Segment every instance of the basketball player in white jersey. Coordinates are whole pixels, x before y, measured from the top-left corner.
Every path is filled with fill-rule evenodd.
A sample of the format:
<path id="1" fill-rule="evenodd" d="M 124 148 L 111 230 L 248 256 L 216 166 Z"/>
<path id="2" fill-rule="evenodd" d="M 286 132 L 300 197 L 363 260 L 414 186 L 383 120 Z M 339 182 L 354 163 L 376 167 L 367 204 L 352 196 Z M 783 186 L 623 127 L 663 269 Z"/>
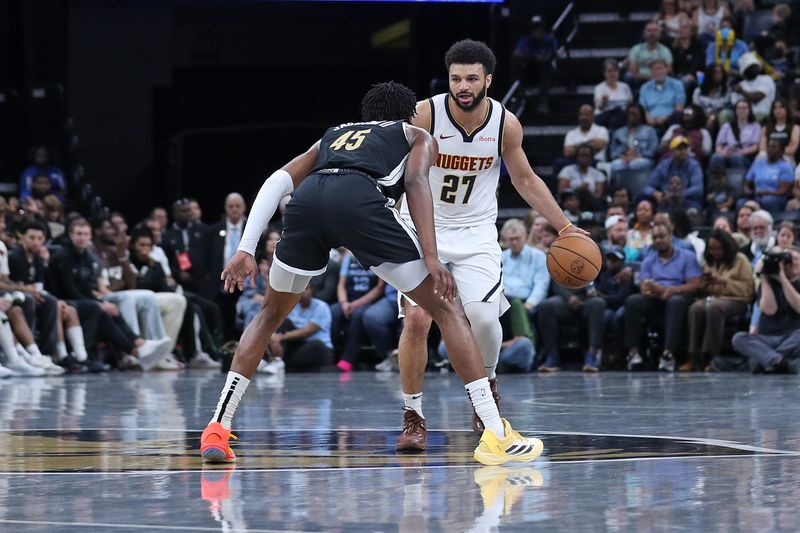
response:
<path id="1" fill-rule="evenodd" d="M 560 234 L 571 232 L 587 233 L 572 226 L 544 183 L 532 169 L 522 148 L 523 130 L 517 118 L 500 103 L 486 96 L 495 66 L 495 55 L 483 42 L 463 40 L 452 45 L 444 57 L 449 77 L 449 93 L 440 94 L 418 103 L 412 124 L 427 130 L 439 142 L 439 155 L 428 176 L 434 203 L 434 219 L 439 258 L 453 273 L 464 308 L 482 355 L 491 390 L 480 391 L 484 395 L 492 394 L 499 402 L 495 370 L 502 340 L 499 318 L 509 305 L 503 294 L 501 255 L 495 223 L 498 212 L 496 195 L 502 159 L 505 163 L 514 186 L 529 205 L 537 209 Z M 427 338 L 431 323 L 430 315 L 401 294 L 400 301 L 405 318 L 405 325 L 399 342 L 399 362 L 404 402 L 404 429 L 396 444 L 396 451 L 416 452 L 425 450 L 427 427 L 421 408 L 424 373 L 427 362 Z M 473 428 L 479 436 L 484 429 L 480 419 L 473 413 Z M 404 202 L 400 215 L 410 223 L 410 217 Z"/>

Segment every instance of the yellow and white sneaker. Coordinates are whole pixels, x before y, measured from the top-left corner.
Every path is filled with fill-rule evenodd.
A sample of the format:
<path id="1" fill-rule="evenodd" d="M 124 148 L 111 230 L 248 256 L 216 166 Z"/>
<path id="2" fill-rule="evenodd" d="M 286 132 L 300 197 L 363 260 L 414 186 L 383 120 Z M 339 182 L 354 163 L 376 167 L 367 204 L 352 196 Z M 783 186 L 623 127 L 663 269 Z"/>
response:
<path id="1" fill-rule="evenodd" d="M 504 427 L 505 437 L 500 439 L 490 430 L 485 430 L 482 435 L 479 444 L 476 448 L 474 454 L 475 460 L 485 465 L 491 466 L 503 464 L 509 462 L 529 462 L 540 456 L 544 448 L 542 440 L 534 438 L 526 438 L 513 430 L 506 419 L 502 419 Z"/>

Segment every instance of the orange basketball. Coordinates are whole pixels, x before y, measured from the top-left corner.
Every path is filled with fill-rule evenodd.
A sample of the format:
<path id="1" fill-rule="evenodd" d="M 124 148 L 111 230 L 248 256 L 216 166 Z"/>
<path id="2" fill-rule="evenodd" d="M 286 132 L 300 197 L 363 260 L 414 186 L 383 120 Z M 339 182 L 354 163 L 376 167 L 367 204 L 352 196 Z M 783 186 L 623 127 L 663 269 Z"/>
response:
<path id="1" fill-rule="evenodd" d="M 583 288 L 596 279 L 602 266 L 602 254 L 597 244 L 590 238 L 580 234 L 570 233 L 556 239 L 552 244 L 548 253 L 546 264 L 551 277 L 559 284 L 566 288 L 575 289 Z"/>

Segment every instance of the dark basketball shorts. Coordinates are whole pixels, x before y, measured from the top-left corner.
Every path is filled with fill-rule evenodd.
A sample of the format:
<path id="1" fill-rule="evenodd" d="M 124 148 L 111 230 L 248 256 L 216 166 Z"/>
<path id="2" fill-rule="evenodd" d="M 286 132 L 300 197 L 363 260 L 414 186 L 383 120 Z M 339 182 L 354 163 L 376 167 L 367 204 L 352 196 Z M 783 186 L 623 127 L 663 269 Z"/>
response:
<path id="1" fill-rule="evenodd" d="M 308 176 L 295 191 L 291 200 L 287 205 L 283 218 L 284 228 L 275 253 L 276 263 L 283 269 L 297 275 L 314 276 L 325 272 L 331 248 L 345 247 L 350 250 L 364 268 L 377 267 L 385 263 L 400 264 L 416 261 L 422 258 L 421 249 L 415 231 L 401 219 L 397 211 L 387 206 L 387 200 L 374 181 L 365 174 L 357 173 L 315 174 Z M 380 275 L 380 269 L 374 269 Z"/>

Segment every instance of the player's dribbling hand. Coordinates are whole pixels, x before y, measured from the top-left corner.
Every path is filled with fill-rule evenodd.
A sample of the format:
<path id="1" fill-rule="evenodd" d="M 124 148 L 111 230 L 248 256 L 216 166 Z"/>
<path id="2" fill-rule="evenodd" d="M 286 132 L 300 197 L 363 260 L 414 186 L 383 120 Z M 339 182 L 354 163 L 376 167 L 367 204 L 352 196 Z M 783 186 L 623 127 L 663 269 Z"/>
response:
<path id="1" fill-rule="evenodd" d="M 591 237 L 590 233 L 587 231 L 574 225 L 570 225 L 560 236 L 561 237 L 571 234 L 579 234 L 587 237 Z"/>
<path id="2" fill-rule="evenodd" d="M 442 299 L 449 301 L 453 300 L 457 295 L 457 288 L 451 272 L 445 268 L 439 260 L 435 259 L 430 261 L 426 261 L 426 266 L 434 282 L 434 293 Z"/>
<path id="3" fill-rule="evenodd" d="M 224 291 L 232 294 L 236 290 L 243 291 L 246 279 L 249 275 L 250 281 L 250 288 L 255 288 L 255 278 L 257 271 L 257 266 L 253 256 L 243 251 L 237 251 L 231 259 L 221 274 L 220 278 L 224 283 Z"/>

